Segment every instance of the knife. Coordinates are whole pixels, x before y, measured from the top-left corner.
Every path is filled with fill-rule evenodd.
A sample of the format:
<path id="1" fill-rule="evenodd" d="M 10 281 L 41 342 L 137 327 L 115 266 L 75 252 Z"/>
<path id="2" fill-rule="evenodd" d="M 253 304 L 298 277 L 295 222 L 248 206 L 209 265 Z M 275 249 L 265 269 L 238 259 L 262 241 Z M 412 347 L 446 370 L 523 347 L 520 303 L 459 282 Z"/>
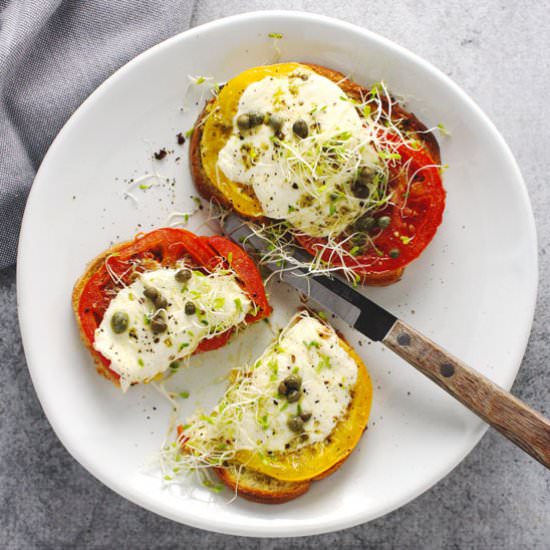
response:
<path id="1" fill-rule="evenodd" d="M 281 279 L 298 290 L 322 308 L 338 316 L 351 327 L 374 341 L 379 341 L 418 370 L 494 428 L 546 467 L 550 469 L 550 421 L 477 371 L 471 368 L 409 325 L 338 278 L 321 275 L 309 275 L 305 269 L 295 266 L 282 270 L 274 263 L 263 263 L 265 267 L 274 272 L 279 271 Z M 267 251 L 267 243 L 255 234 L 243 220 L 231 212 L 223 222 L 224 234 L 239 244 L 260 253 Z M 299 262 L 311 259 L 304 251 L 296 250 L 291 253 Z"/>

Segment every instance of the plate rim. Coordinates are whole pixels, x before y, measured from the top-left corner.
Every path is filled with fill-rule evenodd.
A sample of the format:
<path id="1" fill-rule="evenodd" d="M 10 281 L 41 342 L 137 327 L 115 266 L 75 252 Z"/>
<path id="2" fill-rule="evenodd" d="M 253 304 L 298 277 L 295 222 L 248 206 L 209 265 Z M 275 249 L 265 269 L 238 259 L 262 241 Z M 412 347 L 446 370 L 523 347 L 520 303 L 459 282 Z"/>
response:
<path id="1" fill-rule="evenodd" d="M 438 475 L 406 496 L 397 507 L 389 506 L 366 519 L 359 512 L 344 522 L 341 519 L 315 526 L 312 520 L 306 520 L 291 529 L 291 533 L 283 537 L 276 531 L 277 526 L 263 527 L 259 532 L 257 527 L 239 526 L 236 528 L 229 522 L 219 524 L 209 519 L 181 518 L 164 505 L 141 499 L 122 484 L 103 475 L 86 457 L 80 454 L 77 444 L 61 436 L 62 427 L 49 419 L 52 417 L 50 403 L 43 388 L 36 384 L 29 357 L 33 356 L 31 338 L 26 328 L 29 307 L 25 298 L 23 276 L 27 255 L 25 252 L 27 242 L 33 242 L 30 229 L 33 206 L 39 189 L 43 185 L 41 175 L 63 142 L 64 135 L 87 112 L 88 107 L 108 88 L 112 81 L 137 65 L 145 58 L 169 47 L 183 38 L 190 38 L 205 31 L 215 31 L 216 28 L 234 23 L 275 17 L 311 21 L 313 20 L 361 34 L 410 61 L 413 61 L 450 87 L 477 114 L 510 162 L 526 216 L 527 241 L 531 249 L 529 300 L 525 300 L 529 321 L 518 338 L 517 355 L 514 357 L 515 371 L 511 375 L 511 381 L 503 386 L 509 390 L 516 378 L 530 337 L 537 302 L 538 278 L 538 240 L 531 202 L 519 166 L 510 148 L 491 119 L 487 116 L 477 103 L 448 76 L 431 63 L 419 55 L 372 30 L 333 17 L 297 10 L 259 10 L 233 15 L 205 23 L 181 32 L 147 49 L 124 64 L 98 85 L 66 121 L 47 151 L 35 177 L 27 201 L 21 227 L 17 254 L 17 278 L 16 278 L 18 316 L 26 363 L 33 386 L 45 415 L 55 434 L 73 458 L 99 481 L 129 501 L 161 516 L 166 517 L 180 523 L 213 532 L 251 537 L 286 538 L 291 536 L 306 536 L 337 531 L 369 522 L 402 507 L 431 488 L 457 467 L 458 464 L 469 454 L 489 428 L 480 419 L 478 429 L 456 460 L 448 462 Z"/>

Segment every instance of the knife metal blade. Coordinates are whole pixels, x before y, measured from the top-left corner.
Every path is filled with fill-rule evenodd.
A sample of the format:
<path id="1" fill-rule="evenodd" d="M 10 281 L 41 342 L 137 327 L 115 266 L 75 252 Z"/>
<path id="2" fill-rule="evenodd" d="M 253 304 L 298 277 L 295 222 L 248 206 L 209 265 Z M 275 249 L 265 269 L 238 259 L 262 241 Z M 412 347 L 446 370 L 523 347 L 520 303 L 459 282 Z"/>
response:
<path id="1" fill-rule="evenodd" d="M 289 284 L 317 303 L 322 308 L 338 316 L 349 325 L 374 341 L 381 341 L 388 333 L 397 320 L 395 316 L 339 279 L 321 275 L 310 276 L 303 268 L 296 267 L 283 270 L 274 263 L 263 263 L 265 267 L 274 272 L 279 272 L 281 279 Z M 224 221 L 224 231 L 228 237 L 248 249 L 252 248 L 260 253 L 265 252 L 267 243 L 260 237 L 254 234 L 246 223 L 235 214 L 230 213 Z M 312 259 L 307 254 L 299 250 L 293 250 L 293 256 L 302 263 Z"/>
<path id="2" fill-rule="evenodd" d="M 311 258 L 301 250 L 293 250 L 297 265 L 282 269 L 276 264 L 263 262 L 264 266 L 274 272 L 279 272 L 282 279 L 327 310 L 338 316 L 352 327 L 373 340 L 381 342 L 510 440 L 545 466 L 550 469 L 550 421 L 481 374 L 467 365 L 407 324 L 339 279 L 320 275 L 311 275 L 298 265 Z M 267 243 L 253 232 L 241 218 L 231 212 L 226 218 L 223 224 L 226 235 L 249 250 L 253 248 L 262 255 L 267 252 Z"/>

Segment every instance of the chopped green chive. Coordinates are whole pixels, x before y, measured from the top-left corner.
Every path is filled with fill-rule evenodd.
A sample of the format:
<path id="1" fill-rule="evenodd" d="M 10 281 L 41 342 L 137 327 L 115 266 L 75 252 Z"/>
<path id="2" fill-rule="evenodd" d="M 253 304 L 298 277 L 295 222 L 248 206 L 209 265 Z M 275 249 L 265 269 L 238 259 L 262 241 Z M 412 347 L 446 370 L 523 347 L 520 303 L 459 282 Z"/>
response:
<path id="1" fill-rule="evenodd" d="M 331 367 L 330 360 L 329 356 L 326 355 L 321 353 L 320 360 L 317 366 L 317 370 L 320 371 L 324 368 L 329 368 Z"/>
<path id="2" fill-rule="evenodd" d="M 267 430 L 269 426 L 268 423 L 268 415 L 266 414 L 264 415 L 263 415 L 259 421 L 259 423 L 263 430 Z"/>
<path id="3" fill-rule="evenodd" d="M 320 347 L 320 343 L 316 341 L 306 342 L 304 340 L 304 345 L 309 349 L 313 347 L 317 348 L 318 350 Z"/>

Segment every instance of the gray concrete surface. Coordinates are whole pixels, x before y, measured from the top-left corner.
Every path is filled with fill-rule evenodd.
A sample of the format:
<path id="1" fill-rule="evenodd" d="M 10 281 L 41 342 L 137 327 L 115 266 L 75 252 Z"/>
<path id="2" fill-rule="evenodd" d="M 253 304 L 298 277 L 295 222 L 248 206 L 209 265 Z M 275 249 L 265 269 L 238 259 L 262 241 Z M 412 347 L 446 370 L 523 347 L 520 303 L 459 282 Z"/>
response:
<path id="1" fill-rule="evenodd" d="M 273 540 L 245 539 L 212 534 L 178 525 L 136 507 L 101 485 L 71 458 L 54 435 L 40 408 L 27 372 L 17 323 L 14 268 L 0 272 L 0 357 L 2 381 L 0 385 L 0 547 L 17 549 L 38 548 L 251 548 L 286 549 L 290 548 L 463 549 L 550 549 L 550 473 L 495 433 L 489 433 L 465 461 L 438 485 L 408 505 L 376 521 L 338 533 L 302 539 Z M 401 2 L 348 0 L 344 1 L 280 1 L 276 7 L 300 9 L 336 16 L 365 26 L 413 50 L 447 73 L 481 105 L 503 134 L 518 159 L 529 189 L 539 233 L 540 287 L 535 321 L 528 349 L 513 392 L 546 414 L 550 414 L 550 255 L 550 193 L 549 180 L 550 102 L 550 6 L 549 2 L 471 0 L 447 2 L 409 0 Z M 238 12 L 275 7 L 270 1 L 207 0 L 197 2 L 193 25 Z"/>

